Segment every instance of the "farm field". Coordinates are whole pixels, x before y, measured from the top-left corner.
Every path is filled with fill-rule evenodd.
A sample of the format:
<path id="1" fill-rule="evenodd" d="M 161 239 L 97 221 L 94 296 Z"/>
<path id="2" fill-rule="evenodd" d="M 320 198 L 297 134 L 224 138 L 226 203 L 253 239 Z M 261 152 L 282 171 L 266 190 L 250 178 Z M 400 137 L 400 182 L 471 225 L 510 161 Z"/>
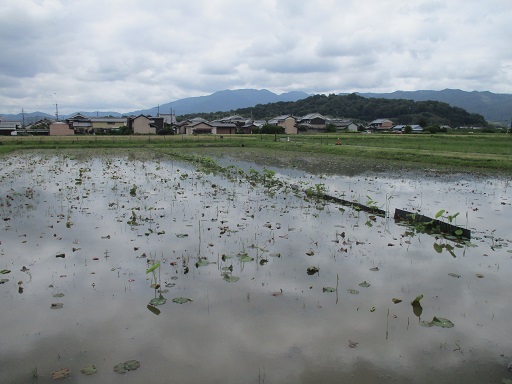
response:
<path id="1" fill-rule="evenodd" d="M 0 249 L 0 304 L 2 308 L 0 360 L 2 383 L 53 382 L 52 375 L 63 375 L 68 383 L 198 383 L 313 383 L 429 383 L 434 382 L 499 383 L 512 377 L 506 366 L 512 359 L 510 338 L 512 252 L 510 232 L 512 209 L 511 179 L 505 168 L 483 167 L 473 173 L 436 163 L 416 163 L 334 154 L 360 144 L 331 145 L 332 138 L 314 138 L 328 142 L 268 141 L 262 139 L 198 138 L 191 144 L 176 138 L 131 138 L 112 143 L 104 137 L 73 140 L 24 139 L 20 144 L 3 141 L 1 148 L 10 148 L 0 158 L 0 214 L 3 222 Z M 395 208 L 447 221 L 471 232 L 469 239 L 394 220 Z M 332 196 L 376 210 L 330 201 L 322 196 Z M 484 155 L 510 156 L 485 150 Z M 305 151 L 288 150 L 303 144 Z"/>
<path id="2" fill-rule="evenodd" d="M 344 134 L 339 135 L 306 135 L 284 136 L 264 135 L 194 136 L 118 136 L 29 137 L 6 137 L 1 139 L 0 153 L 7 153 L 21 149 L 95 148 L 146 148 L 150 149 L 169 148 L 194 148 L 217 147 L 260 148 L 280 154 L 288 152 L 332 155 L 349 159 L 356 158 L 366 160 L 401 162 L 405 165 L 421 167 L 433 166 L 451 170 L 478 172 L 496 172 L 512 175 L 512 134 L 440 134 L 436 135 L 418 134 L 407 135 L 395 134 Z M 336 145 L 338 137 L 341 145 Z"/>

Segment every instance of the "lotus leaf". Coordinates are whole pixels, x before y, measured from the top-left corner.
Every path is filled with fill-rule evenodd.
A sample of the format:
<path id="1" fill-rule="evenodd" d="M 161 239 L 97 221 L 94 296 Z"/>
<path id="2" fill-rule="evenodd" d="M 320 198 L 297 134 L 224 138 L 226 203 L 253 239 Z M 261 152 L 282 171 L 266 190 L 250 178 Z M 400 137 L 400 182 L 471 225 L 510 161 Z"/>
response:
<path id="1" fill-rule="evenodd" d="M 184 238 L 188 237 L 188 234 L 176 234 L 176 237 L 180 238 Z"/>
<path id="2" fill-rule="evenodd" d="M 161 312 L 159 309 L 154 306 L 153 306 L 149 304 L 148 303 L 147 308 L 148 310 L 154 314 L 158 316 Z"/>
<path id="3" fill-rule="evenodd" d="M 415 301 L 411 303 L 413 308 L 413 313 L 419 318 L 421 317 L 423 310 L 423 309 L 419 301 Z"/>
<path id="4" fill-rule="evenodd" d="M 336 290 L 336 288 L 330 287 L 323 287 L 323 292 L 335 292 Z"/>
<path id="5" fill-rule="evenodd" d="M 254 260 L 254 258 L 249 256 L 248 254 L 244 253 L 240 254 L 239 253 L 238 257 L 241 262 L 250 262 Z"/>
<path id="6" fill-rule="evenodd" d="M 359 286 L 362 287 L 366 288 L 371 286 L 371 284 L 370 284 L 365 281 L 361 283 L 360 282 Z"/>
<path id="7" fill-rule="evenodd" d="M 151 299 L 150 303 L 148 304 L 155 306 L 157 306 L 162 305 L 166 303 L 166 298 L 161 295 L 158 296 L 160 297 Z"/>
<path id="8" fill-rule="evenodd" d="M 226 274 L 224 274 L 223 279 L 228 282 L 237 282 L 239 279 L 239 277 L 234 276 Z"/>
<path id="9" fill-rule="evenodd" d="M 454 327 L 454 323 L 447 319 L 438 317 L 434 317 L 431 323 L 436 326 L 437 326 L 445 328 L 450 328 Z"/>
<path id="10" fill-rule="evenodd" d="M 402 300 L 397 298 L 392 298 L 392 302 L 395 304 L 397 304 L 401 302 L 402 302 Z"/>
<path id="11" fill-rule="evenodd" d="M 80 371 L 82 373 L 86 375 L 91 375 L 95 373 L 97 373 L 97 369 L 95 365 L 94 364 L 90 364 L 83 367 Z"/>
<path id="12" fill-rule="evenodd" d="M 59 309 L 63 308 L 63 303 L 52 303 L 51 305 L 51 309 Z"/>
<path id="13" fill-rule="evenodd" d="M 4 269 L 0 271 L 0 274 L 7 274 L 11 272 L 10 270 Z"/>
<path id="14" fill-rule="evenodd" d="M 319 268 L 315 266 L 311 267 L 308 267 L 307 270 L 307 274 L 310 275 L 314 275 L 314 274 L 319 272 Z"/>
<path id="15" fill-rule="evenodd" d="M 204 258 L 200 258 L 196 263 L 195 266 L 197 267 L 204 266 L 208 266 L 210 264 L 208 260 Z"/>
<path id="16" fill-rule="evenodd" d="M 354 289 L 348 289 L 348 292 L 352 294 L 359 294 L 359 291 Z"/>
<path id="17" fill-rule="evenodd" d="M 127 370 L 131 371 L 134 370 L 138 369 L 140 366 L 140 362 L 136 360 L 129 360 L 124 363 Z"/>
<path id="18" fill-rule="evenodd" d="M 172 301 L 175 303 L 182 304 L 189 302 L 192 302 L 193 300 L 189 298 L 179 297 L 178 298 L 174 298 Z"/>
<path id="19" fill-rule="evenodd" d="M 113 367 L 115 372 L 120 374 L 128 372 L 127 371 L 127 370 L 124 363 L 120 363 Z"/>
<path id="20" fill-rule="evenodd" d="M 461 275 L 454 273 L 448 273 L 448 275 L 453 277 L 460 278 L 461 276 Z"/>
<path id="21" fill-rule="evenodd" d="M 128 371 L 137 370 L 140 366 L 140 362 L 136 360 L 129 360 L 125 362 L 117 364 L 118 365 L 114 366 L 114 371 L 118 373 L 125 373 Z"/>
<path id="22" fill-rule="evenodd" d="M 0 279 L 0 284 L 3 284 L 9 281 L 9 279 Z"/>

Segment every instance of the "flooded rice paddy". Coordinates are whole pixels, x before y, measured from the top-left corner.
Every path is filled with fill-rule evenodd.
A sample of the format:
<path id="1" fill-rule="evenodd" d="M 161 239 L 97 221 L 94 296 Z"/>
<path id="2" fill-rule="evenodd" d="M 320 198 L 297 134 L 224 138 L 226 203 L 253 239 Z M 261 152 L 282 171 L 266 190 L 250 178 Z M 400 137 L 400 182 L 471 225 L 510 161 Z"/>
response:
<path id="1" fill-rule="evenodd" d="M 512 197 L 510 179 L 414 172 L 325 173 L 308 167 L 276 167 L 276 162 L 250 162 L 223 155 L 214 162 L 222 167 L 202 167 L 163 155 L 58 153 L 18 153 L 0 159 L 0 209 L 2 228 L 0 240 L 0 304 L 1 308 L 0 383 L 45 383 L 59 380 L 69 383 L 421 383 L 499 383 L 512 377 L 506 366 L 512 359 L 512 256 L 511 235 Z M 471 230 L 471 239 L 446 238 L 441 233 L 424 233 L 421 227 L 398 223 L 392 218 L 395 208 L 439 218 Z M 386 211 L 384 216 L 317 198 L 317 194 L 327 194 Z"/>

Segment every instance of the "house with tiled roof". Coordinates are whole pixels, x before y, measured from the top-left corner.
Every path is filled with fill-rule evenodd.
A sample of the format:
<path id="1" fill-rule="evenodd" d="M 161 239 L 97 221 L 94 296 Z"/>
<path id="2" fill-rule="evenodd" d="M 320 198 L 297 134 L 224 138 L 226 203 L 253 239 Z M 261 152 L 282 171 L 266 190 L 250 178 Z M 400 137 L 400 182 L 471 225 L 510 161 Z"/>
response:
<path id="1" fill-rule="evenodd" d="M 370 123 L 368 128 L 371 130 L 381 131 L 390 130 L 392 129 L 394 125 L 392 121 L 388 119 L 382 118 L 383 119 L 378 119 L 374 120 Z"/>
<path id="2" fill-rule="evenodd" d="M 297 124 L 297 120 L 294 116 L 290 115 L 281 115 L 269 120 L 268 124 L 280 126 L 284 128 L 285 132 L 285 134 L 296 134 L 298 133 Z"/>
<path id="3" fill-rule="evenodd" d="M 127 125 L 129 129 L 133 130 L 133 134 L 155 134 L 164 128 L 164 117 L 153 117 L 140 114 L 139 116 L 133 117 L 128 118 Z"/>

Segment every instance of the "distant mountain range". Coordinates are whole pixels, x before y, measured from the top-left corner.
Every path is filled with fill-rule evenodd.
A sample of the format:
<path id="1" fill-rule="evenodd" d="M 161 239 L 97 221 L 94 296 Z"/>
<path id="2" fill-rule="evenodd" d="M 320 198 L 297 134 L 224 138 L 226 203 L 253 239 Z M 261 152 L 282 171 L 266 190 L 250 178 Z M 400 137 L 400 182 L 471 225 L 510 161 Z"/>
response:
<path id="1" fill-rule="evenodd" d="M 238 90 L 227 90 L 219 91 L 207 96 L 191 97 L 171 102 L 149 109 L 132 112 L 133 115 L 146 114 L 156 116 L 158 110 L 164 114 L 170 114 L 172 109 L 178 115 L 199 113 L 224 112 L 254 106 L 258 104 L 268 104 L 268 103 L 296 101 L 311 96 L 306 93 L 296 91 L 285 93 L 278 95 L 266 89 L 259 90 L 253 89 L 240 89 Z"/>
<path id="2" fill-rule="evenodd" d="M 278 95 L 266 89 L 259 90 L 253 89 L 240 89 L 238 90 L 225 90 L 216 92 L 210 95 L 204 96 L 185 98 L 143 110 L 134 111 L 122 114 L 117 112 L 79 112 L 89 117 L 108 116 L 138 115 L 143 114 L 156 116 L 158 112 L 165 114 L 173 112 L 177 115 L 217 112 L 227 112 L 262 104 L 296 101 L 309 97 L 308 93 L 295 91 Z M 447 103 L 453 106 L 461 107 L 471 113 L 477 113 L 483 115 L 488 122 L 510 122 L 512 115 L 512 94 L 497 94 L 486 91 L 482 92 L 468 92 L 456 89 L 446 89 L 441 91 L 420 90 L 416 91 L 397 91 L 390 93 L 358 93 L 361 97 L 371 98 L 404 99 L 418 101 L 434 100 Z M 55 119 L 55 116 L 40 112 L 25 113 L 24 119 L 27 124 L 43 118 Z M 22 114 L 10 115 L 0 115 L 0 120 L 22 120 Z M 70 115 L 60 115 L 62 119 L 66 118 Z"/>

